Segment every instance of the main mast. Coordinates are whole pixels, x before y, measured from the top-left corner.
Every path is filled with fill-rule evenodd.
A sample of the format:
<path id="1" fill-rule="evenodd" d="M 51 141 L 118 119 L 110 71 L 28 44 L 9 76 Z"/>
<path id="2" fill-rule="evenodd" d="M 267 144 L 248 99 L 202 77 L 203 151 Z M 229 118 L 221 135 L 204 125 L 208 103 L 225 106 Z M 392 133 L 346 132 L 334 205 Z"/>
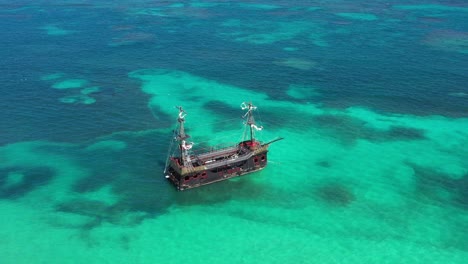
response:
<path id="1" fill-rule="evenodd" d="M 186 143 L 186 138 L 187 140 L 190 136 L 189 135 L 185 133 L 184 125 L 186 113 L 180 105 L 179 107 L 177 107 L 179 110 L 178 119 L 177 119 L 179 123 L 179 127 L 176 139 L 179 141 L 179 147 L 181 154 L 181 165 L 184 166 L 189 165 L 191 161 L 190 156 L 188 152 L 192 147 L 194 142 L 190 143 Z"/>
<path id="2" fill-rule="evenodd" d="M 252 112 L 258 108 L 251 103 L 245 103 L 245 102 L 241 104 L 241 106 L 242 110 L 246 110 L 248 111 L 244 114 L 243 118 L 247 118 L 246 125 L 248 125 L 250 130 L 250 140 L 252 144 L 255 140 L 255 135 L 254 131 L 258 131 L 263 129 L 263 127 L 257 127 L 256 124 L 255 119 Z"/>

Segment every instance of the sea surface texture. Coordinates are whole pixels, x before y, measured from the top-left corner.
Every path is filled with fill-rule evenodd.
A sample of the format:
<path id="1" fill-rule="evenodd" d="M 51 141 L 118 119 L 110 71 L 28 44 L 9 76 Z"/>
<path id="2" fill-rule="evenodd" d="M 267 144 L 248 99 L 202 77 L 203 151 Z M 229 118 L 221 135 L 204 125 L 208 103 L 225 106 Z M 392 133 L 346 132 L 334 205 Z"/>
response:
<path id="1" fill-rule="evenodd" d="M 172 1 L 0 0 L 0 264 L 44 263 L 315 263 L 319 264 L 434 263 L 467 263 L 468 255 L 468 2 L 464 0 L 439 1 L 431 0 L 224 1 L 200 0 Z M 256 121 L 265 128 L 256 135 L 264 142 L 280 136 L 286 138 L 270 146 L 269 165 L 260 172 L 180 193 L 165 179 L 163 171 L 177 118 L 177 105 L 187 110 L 186 126 L 196 149 L 222 143 L 236 143 L 243 133 L 241 102 L 252 102 L 257 106 Z"/>

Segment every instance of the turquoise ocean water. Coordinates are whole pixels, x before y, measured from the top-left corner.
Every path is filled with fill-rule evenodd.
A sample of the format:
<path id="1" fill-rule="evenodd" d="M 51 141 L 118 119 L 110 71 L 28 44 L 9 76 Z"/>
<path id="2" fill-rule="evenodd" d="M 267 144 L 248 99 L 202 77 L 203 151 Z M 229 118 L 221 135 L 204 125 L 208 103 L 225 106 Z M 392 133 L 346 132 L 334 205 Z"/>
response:
<path id="1" fill-rule="evenodd" d="M 465 0 L 439 1 L 346 1 L 342 0 L 320 1 L 100 1 L 0 1 L 0 84 L 0 263 L 408 263 L 466 263 L 468 251 L 468 5 Z M 240 105 L 245 100 L 258 105 L 257 120 L 265 128 L 257 135 L 264 141 L 280 136 L 286 139 L 271 145 L 268 167 L 259 173 L 179 193 L 164 178 L 163 169 L 177 114 L 175 106 L 182 105 L 188 113 L 186 125 L 197 148 L 239 139 L 243 128 Z"/>

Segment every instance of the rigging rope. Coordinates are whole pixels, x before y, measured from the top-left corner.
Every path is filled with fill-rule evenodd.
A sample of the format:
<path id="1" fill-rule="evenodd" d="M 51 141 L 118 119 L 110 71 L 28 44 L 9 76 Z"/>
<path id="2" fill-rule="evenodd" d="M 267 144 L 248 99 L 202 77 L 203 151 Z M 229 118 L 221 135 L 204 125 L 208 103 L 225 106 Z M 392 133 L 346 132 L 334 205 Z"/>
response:
<path id="1" fill-rule="evenodd" d="M 174 130 L 173 134 L 173 138 L 172 136 L 171 142 L 168 149 L 166 161 L 165 166 L 164 173 L 166 173 L 166 171 L 169 161 L 170 157 L 174 155 L 175 149 L 172 154 L 171 156 L 171 150 L 173 149 L 174 141 L 175 141 L 174 139 L 176 135 L 176 133 Z"/>
<path id="2" fill-rule="evenodd" d="M 197 125 L 192 125 L 191 126 L 190 121 L 186 121 L 188 129 L 191 129 L 200 127 L 204 127 L 208 125 L 220 124 L 221 123 L 227 122 L 231 122 L 235 120 L 242 120 L 239 118 L 232 118 L 230 119 L 226 119 L 219 121 L 207 123 L 205 122 L 201 124 Z M 163 126 L 171 126 L 174 124 L 171 120 L 171 122 L 158 123 L 158 125 Z M 159 119 L 156 115 L 155 116 L 153 110 L 151 110 L 152 113 L 156 120 L 160 120 Z"/>

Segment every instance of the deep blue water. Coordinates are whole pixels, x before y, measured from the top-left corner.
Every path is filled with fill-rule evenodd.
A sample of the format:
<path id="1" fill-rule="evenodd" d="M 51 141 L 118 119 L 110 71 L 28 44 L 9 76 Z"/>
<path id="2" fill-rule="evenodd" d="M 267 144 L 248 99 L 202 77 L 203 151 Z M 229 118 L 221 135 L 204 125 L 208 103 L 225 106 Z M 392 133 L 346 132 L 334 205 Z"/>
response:
<path id="1" fill-rule="evenodd" d="M 181 70 L 218 81 L 268 93 L 273 99 L 284 97 L 284 92 L 290 83 L 315 84 L 320 91 L 319 102 L 332 107 L 364 106 L 380 111 L 422 115 L 467 116 L 466 96 L 451 96 L 450 93 L 467 93 L 468 68 L 465 43 L 459 45 L 466 53 L 436 49 L 421 42 L 430 35 L 446 31 L 456 31 L 466 35 L 466 12 L 413 12 L 395 9 L 383 2 L 368 3 L 363 8 L 356 4 L 355 10 L 373 11 L 380 19 L 375 21 L 347 21 L 331 13 L 331 9 L 346 10 L 347 6 L 340 7 L 338 2 L 315 12 L 292 9 L 294 4 L 285 4 L 282 8 L 264 11 L 254 9 L 238 12 L 241 8 L 233 3 L 207 9 L 198 17 L 176 10 L 164 17 L 126 14 L 131 8 L 159 6 L 165 7 L 163 3 L 125 4 L 87 3 L 82 5 L 62 4 L 44 1 L 40 3 L 3 4 L 1 37 L 2 77 L 3 94 L 0 100 L 5 110 L 1 112 L 2 128 L 2 143 L 36 139 L 69 140 L 69 135 L 78 140 L 123 129 L 147 128 L 153 126 L 151 116 L 143 105 L 147 98 L 138 91 L 138 83 L 127 78 L 127 72 L 140 68 L 168 68 Z M 294 38 L 261 45 L 221 38 L 219 32 L 233 30 L 219 25 L 224 21 L 233 17 L 254 24 L 256 20 L 295 21 L 312 21 L 322 27 L 328 47 L 319 47 L 307 42 L 306 33 L 297 34 Z M 41 76 L 55 72 L 65 72 L 76 77 L 84 77 L 103 89 L 97 97 L 98 103 L 92 106 L 56 104 L 57 96 L 63 92 L 48 88 L 49 83 L 40 80 Z M 276 65 L 270 62 L 292 56 L 317 62 L 319 70 L 303 71 Z M 54 36 L 46 35 L 40 27 L 49 23 L 78 33 Z M 134 34 L 149 34 L 130 44 L 114 47 L 107 44 L 127 34 L 129 39 Z M 63 120 L 75 120 L 67 126 L 67 136 L 63 132 Z M 120 113 L 109 116 L 109 109 L 122 108 Z M 282 49 L 293 45 L 298 51 L 288 52 Z M 303 2 L 296 7 L 309 5 Z M 93 126 L 98 119 L 99 127 Z M 346 33 L 335 33 L 344 29 Z"/>

